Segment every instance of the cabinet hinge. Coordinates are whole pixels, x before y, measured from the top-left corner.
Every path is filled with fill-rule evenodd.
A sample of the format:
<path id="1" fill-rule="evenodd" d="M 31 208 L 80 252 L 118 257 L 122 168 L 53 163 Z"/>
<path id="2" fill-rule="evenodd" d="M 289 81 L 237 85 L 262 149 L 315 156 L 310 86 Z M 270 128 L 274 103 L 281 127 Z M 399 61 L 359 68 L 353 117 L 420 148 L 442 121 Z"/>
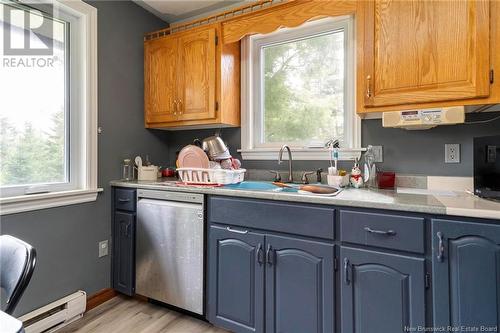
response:
<path id="1" fill-rule="evenodd" d="M 215 45 L 218 45 L 218 38 L 219 40 L 218 36 L 215 36 Z"/>
<path id="2" fill-rule="evenodd" d="M 425 287 L 426 289 L 430 288 L 431 281 L 431 277 L 430 273 L 426 273 L 425 276 Z"/>
<path id="3" fill-rule="evenodd" d="M 333 262 L 334 266 L 334 271 L 337 271 L 338 269 L 338 259 L 336 258 L 334 258 L 334 264 Z"/>
<path id="4" fill-rule="evenodd" d="M 219 104 L 216 100 L 215 105 L 215 111 L 218 111 L 219 107 Z"/>
<path id="5" fill-rule="evenodd" d="M 489 75 L 490 84 L 493 84 L 494 82 L 494 71 L 495 70 L 491 69 Z"/>

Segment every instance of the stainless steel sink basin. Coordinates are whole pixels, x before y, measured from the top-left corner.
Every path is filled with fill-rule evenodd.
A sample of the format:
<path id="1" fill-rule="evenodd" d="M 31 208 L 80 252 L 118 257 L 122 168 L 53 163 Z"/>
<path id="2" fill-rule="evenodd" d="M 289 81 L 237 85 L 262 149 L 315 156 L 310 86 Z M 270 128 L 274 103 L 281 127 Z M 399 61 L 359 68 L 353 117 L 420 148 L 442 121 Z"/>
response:
<path id="1" fill-rule="evenodd" d="M 238 184 L 225 185 L 224 188 L 238 190 L 256 191 L 273 192 L 284 192 L 297 193 L 297 190 L 292 188 L 282 188 L 275 185 L 270 182 L 256 181 L 245 181 Z"/>

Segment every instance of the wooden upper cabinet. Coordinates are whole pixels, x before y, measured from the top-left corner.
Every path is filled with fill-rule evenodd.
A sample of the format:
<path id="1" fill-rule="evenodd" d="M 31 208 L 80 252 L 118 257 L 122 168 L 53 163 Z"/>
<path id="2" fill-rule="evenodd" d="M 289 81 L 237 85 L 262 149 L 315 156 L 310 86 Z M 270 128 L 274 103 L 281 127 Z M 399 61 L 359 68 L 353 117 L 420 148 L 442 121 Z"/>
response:
<path id="1" fill-rule="evenodd" d="M 146 123 L 165 122 L 176 120 L 175 102 L 177 94 L 177 42 L 177 38 L 163 38 L 145 43 L 144 55 L 145 57 L 145 119 Z"/>
<path id="2" fill-rule="evenodd" d="M 199 127 L 240 126 L 240 42 L 222 45 L 218 41 L 220 34 L 220 25 L 213 24 L 186 31 L 179 32 L 145 41 L 145 126 L 151 128 L 193 128 Z"/>
<path id="3" fill-rule="evenodd" d="M 179 120 L 189 120 L 215 118 L 215 114 L 216 64 L 216 30 L 213 28 L 189 34 L 179 38 L 178 88 Z"/>
<path id="4" fill-rule="evenodd" d="M 365 2 L 364 35 L 364 82 L 357 83 L 364 86 L 364 107 L 373 107 L 469 99 L 488 96 L 490 92 L 490 1 L 467 0 L 463 1 L 446 1 L 412 0 L 405 1 L 376 0 Z"/>

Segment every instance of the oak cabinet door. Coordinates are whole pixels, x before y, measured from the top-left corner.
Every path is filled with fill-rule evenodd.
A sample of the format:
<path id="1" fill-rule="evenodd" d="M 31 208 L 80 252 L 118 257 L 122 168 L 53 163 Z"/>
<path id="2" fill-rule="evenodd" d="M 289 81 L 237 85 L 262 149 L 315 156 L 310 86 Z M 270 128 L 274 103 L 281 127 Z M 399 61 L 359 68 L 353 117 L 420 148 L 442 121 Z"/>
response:
<path id="1" fill-rule="evenodd" d="M 177 74 L 178 42 L 177 38 L 166 37 L 160 39 L 149 41 L 145 43 L 144 53 L 145 61 L 145 70 L 144 74 L 145 78 L 145 119 L 146 123 L 153 123 L 174 121 L 177 119 L 175 105 L 177 90 Z"/>
<path id="2" fill-rule="evenodd" d="M 366 2 L 365 13 L 365 35 L 364 48 L 365 82 L 360 82 L 364 87 L 364 101 L 366 107 L 465 99 L 488 96 L 490 87 L 489 76 L 490 67 L 489 60 L 489 2 L 469 0 L 465 1 L 434 1 L 412 0 L 405 1 L 375 0 Z"/>
<path id="3" fill-rule="evenodd" d="M 341 280 L 341 333 L 406 332 L 425 326 L 425 304 L 424 259 L 395 254 L 391 254 L 355 248 L 341 247 L 341 263 L 342 267 Z"/>
<path id="4" fill-rule="evenodd" d="M 432 221 L 433 245 L 433 283 L 434 327 L 466 327 L 479 328 L 484 327 L 493 328 L 497 331 L 500 327 L 500 225 L 490 225 L 437 219 Z"/>
<path id="5" fill-rule="evenodd" d="M 184 35 L 179 38 L 178 79 L 178 107 L 180 114 L 177 120 L 194 120 L 215 118 L 216 72 L 216 28 L 212 28 Z"/>

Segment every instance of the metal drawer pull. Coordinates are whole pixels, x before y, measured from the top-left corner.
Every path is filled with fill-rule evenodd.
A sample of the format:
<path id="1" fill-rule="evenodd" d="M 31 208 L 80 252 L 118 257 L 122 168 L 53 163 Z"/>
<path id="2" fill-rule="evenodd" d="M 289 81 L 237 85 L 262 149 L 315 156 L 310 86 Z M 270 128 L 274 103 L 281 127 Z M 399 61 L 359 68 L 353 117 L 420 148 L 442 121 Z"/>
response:
<path id="1" fill-rule="evenodd" d="M 233 229 L 229 227 L 226 227 L 226 230 L 230 232 L 241 234 L 247 234 L 248 232 L 248 230 L 240 230 L 242 231 L 234 229 Z"/>
<path id="2" fill-rule="evenodd" d="M 118 200 L 121 204 L 122 203 L 130 202 L 130 199 L 129 198 L 125 199 L 121 198 L 118 198 Z"/>
<path id="3" fill-rule="evenodd" d="M 262 244 L 259 243 L 257 249 L 257 260 L 260 265 L 262 265 L 264 261 L 264 255 L 262 247 Z"/>
<path id="4" fill-rule="evenodd" d="M 131 235 L 130 231 L 131 225 L 131 223 L 129 223 L 126 225 L 126 229 L 125 231 L 126 237 L 130 237 Z"/>
<path id="5" fill-rule="evenodd" d="M 266 260 L 269 265 L 273 265 L 274 261 L 272 254 L 273 251 L 271 245 L 268 245 L 268 247 L 266 253 Z"/>
<path id="6" fill-rule="evenodd" d="M 349 275 L 348 277 L 349 267 L 349 260 L 348 258 L 344 258 L 344 281 L 346 285 L 348 285 L 350 284 Z"/>
<path id="7" fill-rule="evenodd" d="M 364 230 L 370 233 L 379 234 L 383 235 L 392 236 L 396 235 L 396 232 L 393 230 L 389 230 L 385 231 L 381 230 L 376 230 L 372 229 L 369 227 L 365 227 Z"/>
<path id="8" fill-rule="evenodd" d="M 444 238 L 442 232 L 437 232 L 438 242 L 437 256 L 437 260 L 440 262 L 442 262 L 444 258 Z"/>

